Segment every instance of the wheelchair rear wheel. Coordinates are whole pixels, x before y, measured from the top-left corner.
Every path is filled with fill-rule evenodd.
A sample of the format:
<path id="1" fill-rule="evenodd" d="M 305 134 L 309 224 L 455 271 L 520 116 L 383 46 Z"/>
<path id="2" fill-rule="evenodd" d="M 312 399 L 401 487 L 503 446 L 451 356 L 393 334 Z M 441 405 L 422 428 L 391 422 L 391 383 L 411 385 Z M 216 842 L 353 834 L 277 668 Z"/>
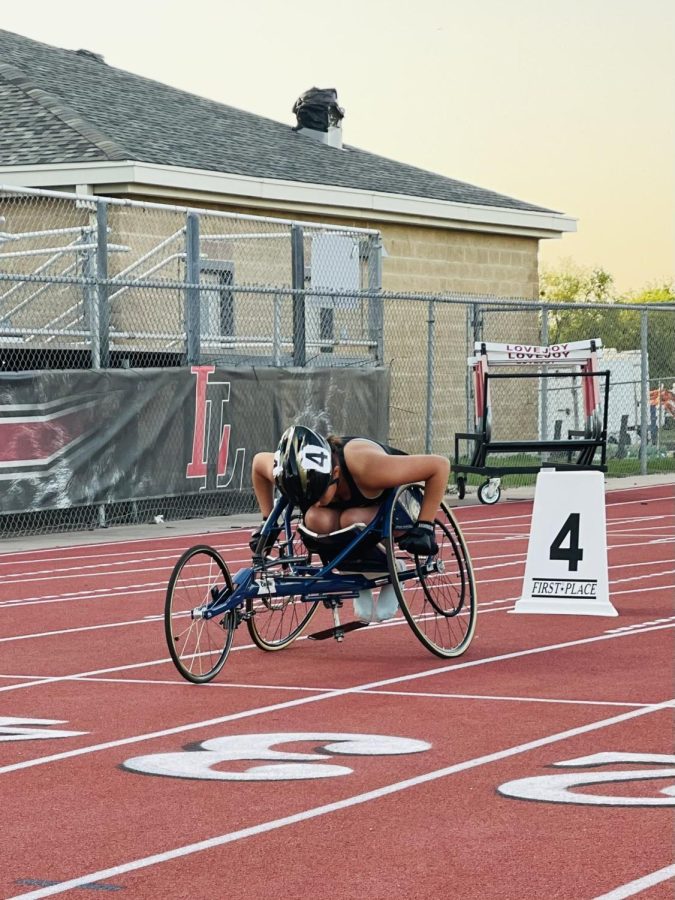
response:
<path id="1" fill-rule="evenodd" d="M 387 542 L 387 552 L 390 574 L 404 615 L 413 632 L 423 645 L 436 655 L 443 658 L 457 657 L 464 653 L 470 644 L 475 630 L 477 608 L 475 584 L 470 557 L 461 531 L 450 509 L 443 502 L 435 518 L 435 540 L 439 547 L 438 553 L 428 558 L 411 555 L 396 546 L 396 533 L 417 520 L 424 489 L 419 485 L 407 485 L 398 489 L 391 511 L 390 530 L 392 536 Z"/>
<path id="2" fill-rule="evenodd" d="M 204 683 L 213 679 L 223 667 L 231 647 L 236 625 L 234 610 L 207 620 L 199 614 L 214 601 L 216 595 L 226 587 L 230 593 L 233 589 L 232 581 L 227 565 L 215 549 L 206 545 L 196 545 L 186 551 L 177 562 L 170 578 L 166 594 L 164 618 L 166 639 L 171 657 L 177 669 L 184 678 L 194 683 Z"/>

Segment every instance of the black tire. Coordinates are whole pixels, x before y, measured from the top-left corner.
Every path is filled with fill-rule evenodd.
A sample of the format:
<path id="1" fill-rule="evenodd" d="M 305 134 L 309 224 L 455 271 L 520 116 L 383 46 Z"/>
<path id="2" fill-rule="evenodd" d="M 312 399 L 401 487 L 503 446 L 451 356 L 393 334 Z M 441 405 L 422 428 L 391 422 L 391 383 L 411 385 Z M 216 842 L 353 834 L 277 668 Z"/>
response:
<path id="1" fill-rule="evenodd" d="M 456 480 L 458 493 L 458 499 L 462 500 L 466 497 L 466 479 L 462 476 L 458 476 Z"/>
<path id="2" fill-rule="evenodd" d="M 319 605 L 319 601 L 309 601 L 297 596 L 280 597 L 272 594 L 262 594 L 255 598 L 247 601 L 247 627 L 252 640 L 261 649 L 268 652 L 280 650 L 288 646 L 300 636 L 314 615 Z M 294 574 L 294 564 L 284 562 L 284 557 L 294 557 L 308 555 L 308 551 L 301 542 L 296 532 L 286 535 L 282 532 L 283 549 L 279 549 L 279 559 L 268 559 L 259 577 L 266 577 L 273 582 L 285 575 Z"/>
<path id="3" fill-rule="evenodd" d="M 235 629 L 236 617 L 234 611 L 210 619 L 192 618 L 192 610 L 202 609 L 213 602 L 214 590 L 219 592 L 225 587 L 230 593 L 233 588 L 229 569 L 219 553 L 213 548 L 206 545 L 196 545 L 187 550 L 176 563 L 167 587 L 164 618 L 166 639 L 171 657 L 180 674 L 189 681 L 195 683 L 205 683 L 213 679 L 223 667 L 231 647 Z"/>
<path id="4" fill-rule="evenodd" d="M 478 499 L 482 504 L 489 505 L 493 505 L 497 503 L 501 496 L 501 488 L 498 486 L 491 488 L 489 480 L 480 485 L 477 492 Z"/>
<path id="5" fill-rule="evenodd" d="M 435 518 L 435 539 L 439 547 L 438 553 L 428 559 L 414 556 L 397 547 L 395 534 L 397 525 L 404 525 L 416 520 L 423 495 L 423 488 L 419 485 L 407 485 L 398 489 L 392 509 L 390 527 L 392 537 L 386 542 L 390 577 L 397 593 L 400 607 L 413 632 L 423 645 L 434 654 L 443 658 L 452 658 L 462 655 L 470 645 L 476 626 L 477 605 L 475 583 L 471 561 L 462 533 L 450 509 L 443 502 Z"/>

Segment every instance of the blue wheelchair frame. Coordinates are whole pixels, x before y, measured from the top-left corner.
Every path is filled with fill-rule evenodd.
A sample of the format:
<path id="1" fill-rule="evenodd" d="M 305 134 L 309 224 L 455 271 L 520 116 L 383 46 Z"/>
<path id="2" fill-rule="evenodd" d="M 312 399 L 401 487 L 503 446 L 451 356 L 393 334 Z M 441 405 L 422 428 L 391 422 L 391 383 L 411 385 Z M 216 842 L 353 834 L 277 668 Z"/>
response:
<path id="1" fill-rule="evenodd" d="M 268 561 L 261 557 L 254 557 L 253 565 L 239 570 L 231 577 L 236 588 L 229 594 L 227 587 L 219 590 L 214 588 L 213 599 L 203 609 L 193 611 L 193 617 L 208 619 L 227 614 L 240 608 L 254 598 L 294 596 L 310 603 L 325 599 L 342 600 L 356 597 L 362 590 L 391 582 L 391 573 L 368 576 L 367 568 L 371 561 L 357 558 L 353 565 L 348 561 L 362 545 L 391 538 L 390 525 L 396 489 L 387 491 L 375 518 L 329 561 L 319 566 L 307 564 L 308 556 L 282 555 Z M 292 516 L 294 508 L 284 497 L 280 497 L 261 530 L 260 543 L 273 531 L 282 515 L 286 540 L 279 543 L 282 548 L 292 547 Z M 435 569 L 430 557 L 424 564 L 421 559 L 416 566 L 397 573 L 398 581 L 419 578 L 419 566 L 426 567 L 429 572 Z M 401 507 L 396 524 L 397 536 L 414 526 L 415 522 Z M 363 563 L 364 572 L 345 573 L 334 572 L 344 563 L 357 570 Z M 267 568 L 288 566 L 289 574 L 267 575 Z M 382 573 L 383 565 L 378 565 L 377 572 Z"/>

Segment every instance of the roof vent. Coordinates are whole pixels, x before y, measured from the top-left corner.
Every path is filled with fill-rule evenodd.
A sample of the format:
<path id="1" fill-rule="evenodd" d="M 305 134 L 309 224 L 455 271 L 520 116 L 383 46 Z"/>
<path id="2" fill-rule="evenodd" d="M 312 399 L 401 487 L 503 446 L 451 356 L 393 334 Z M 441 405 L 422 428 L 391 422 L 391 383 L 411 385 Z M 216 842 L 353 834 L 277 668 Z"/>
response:
<path id="1" fill-rule="evenodd" d="M 337 104 L 337 93 L 335 89 L 321 89 L 314 87 L 303 93 L 296 101 L 292 111 L 296 115 L 297 123 L 294 130 L 318 140 L 325 144 L 337 148 L 342 148 L 342 136 L 341 121 L 344 116 L 344 110 Z"/>
<path id="2" fill-rule="evenodd" d="M 75 53 L 80 56 L 92 59 L 98 62 L 103 63 L 105 62 L 103 55 L 86 49 L 78 49 Z"/>

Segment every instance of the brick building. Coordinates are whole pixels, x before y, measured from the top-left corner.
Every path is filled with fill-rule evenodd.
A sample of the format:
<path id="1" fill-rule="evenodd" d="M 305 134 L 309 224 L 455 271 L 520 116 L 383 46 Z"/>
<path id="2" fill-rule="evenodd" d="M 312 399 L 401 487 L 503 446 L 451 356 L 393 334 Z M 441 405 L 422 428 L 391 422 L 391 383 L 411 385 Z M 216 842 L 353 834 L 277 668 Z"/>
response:
<path id="1" fill-rule="evenodd" d="M 343 142 L 342 114 L 335 97 L 322 108 L 299 104 L 296 121 L 288 125 L 205 99 L 109 66 L 101 56 L 86 50 L 67 51 L 0 30 L 0 184 L 69 191 L 77 193 L 378 230 L 385 248 L 380 285 L 389 292 L 450 293 L 533 299 L 538 295 L 538 242 L 575 230 L 575 221 L 564 214 L 367 152 Z M 383 324 L 388 363 L 392 358 L 392 390 L 402 401 L 392 405 L 392 433 L 411 450 L 424 446 L 426 365 L 421 350 L 426 342 L 427 320 L 422 308 L 391 306 Z M 465 367 L 464 310 L 458 307 L 438 320 L 437 333 L 447 358 L 438 373 L 435 399 L 436 438 L 449 450 L 453 432 L 466 425 Z M 116 240 L 143 254 L 180 226 L 180 217 L 149 220 L 136 207 L 110 212 Z M 151 325 L 147 306 L 126 304 L 117 314 L 117 326 L 129 330 Z M 533 321 L 514 313 L 508 329 L 522 340 L 536 340 Z M 289 284 L 271 254 L 266 259 L 268 283 Z M 247 314 L 268 317 L 269 299 L 258 299 Z M 111 256 L 110 275 L 116 275 L 123 262 Z M 60 292 L 64 309 L 72 303 L 68 293 Z M 176 298 L 174 319 L 182 314 Z M 21 231 L 16 212 L 12 228 Z M 29 316 L 29 305 L 16 315 Z M 80 219 L 58 223 L 80 225 Z"/>
<path id="2" fill-rule="evenodd" d="M 382 287 L 398 291 L 452 291 L 536 298 L 538 242 L 575 229 L 574 220 L 563 214 L 366 152 L 342 142 L 342 124 L 336 116 L 325 132 L 311 127 L 294 127 L 205 99 L 109 66 L 100 56 L 89 51 L 60 49 L 0 30 L 0 183 L 53 188 L 292 218 L 356 225 L 381 230 L 386 251 Z"/>

